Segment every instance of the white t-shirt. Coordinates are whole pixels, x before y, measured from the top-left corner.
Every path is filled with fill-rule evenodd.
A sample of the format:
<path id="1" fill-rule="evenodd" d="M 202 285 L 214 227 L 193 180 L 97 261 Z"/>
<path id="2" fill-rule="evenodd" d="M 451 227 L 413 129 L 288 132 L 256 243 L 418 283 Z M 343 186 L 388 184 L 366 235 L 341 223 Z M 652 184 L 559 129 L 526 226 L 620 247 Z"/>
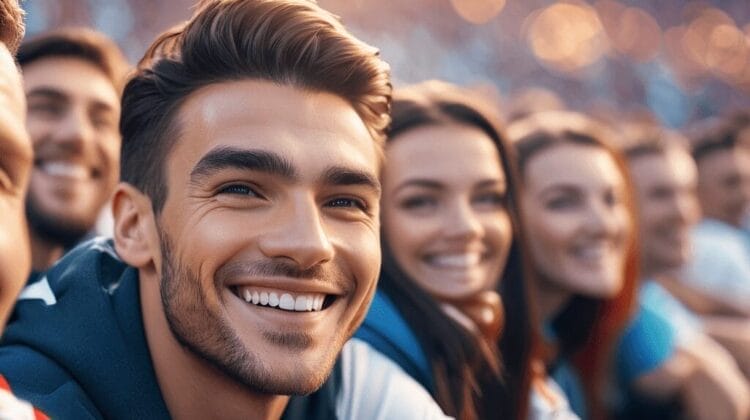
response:
<path id="1" fill-rule="evenodd" d="M 579 420 L 579 417 L 573 412 L 565 395 L 560 387 L 551 377 L 547 377 L 545 382 L 546 392 L 554 394 L 554 398 L 551 399 L 542 395 L 535 385 L 531 387 L 528 418 L 530 420 Z"/>
<path id="2" fill-rule="evenodd" d="M 701 290 L 710 295 L 735 305 L 746 306 L 750 300 L 750 255 L 747 251 L 742 234 L 738 229 L 719 221 L 711 219 L 704 219 L 694 229 L 692 233 L 694 258 L 685 266 L 684 271 L 683 281 Z"/>
<path id="3" fill-rule="evenodd" d="M 342 388 L 337 401 L 336 414 L 339 419 L 373 420 L 402 419 L 449 419 L 426 390 L 395 363 L 371 347 L 364 341 L 355 338 L 346 343 L 341 353 L 342 373 Z"/>

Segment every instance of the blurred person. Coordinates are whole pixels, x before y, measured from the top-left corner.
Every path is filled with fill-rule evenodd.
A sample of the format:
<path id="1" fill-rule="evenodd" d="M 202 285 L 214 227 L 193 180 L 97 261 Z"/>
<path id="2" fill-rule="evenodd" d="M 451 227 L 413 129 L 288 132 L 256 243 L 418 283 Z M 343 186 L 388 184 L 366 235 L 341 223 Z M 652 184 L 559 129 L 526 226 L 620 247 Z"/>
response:
<path id="1" fill-rule="evenodd" d="M 26 210 L 31 234 L 33 271 L 43 272 L 94 229 L 98 217 L 109 200 L 117 181 L 119 163 L 120 137 L 118 130 L 120 111 L 120 94 L 128 66 L 118 46 L 104 35 L 85 28 L 68 28 L 44 33 L 21 45 L 18 54 L 18 60 L 24 75 L 24 86 L 28 108 L 26 126 L 34 145 L 35 159 L 27 199 Z"/>
<path id="2" fill-rule="evenodd" d="M 630 166 L 636 189 L 640 221 L 641 274 L 643 278 L 658 278 L 662 284 L 694 311 L 705 314 L 750 315 L 750 308 L 743 308 L 750 297 L 750 262 L 738 252 L 733 254 L 729 244 L 714 243 L 709 245 L 693 241 L 692 230 L 699 220 L 701 213 L 697 197 L 697 171 L 695 163 L 685 147 L 688 141 L 675 133 L 664 131 L 654 126 L 642 126 L 641 130 L 630 130 L 631 144 L 624 147 Z M 711 292 L 712 288 L 723 288 L 725 293 L 734 297 L 728 300 L 721 299 L 722 292 Z M 674 281 L 693 277 L 699 277 L 692 281 Z M 695 282 L 702 283 L 705 287 L 694 287 Z"/>
<path id="3" fill-rule="evenodd" d="M 750 255 L 750 233 L 742 234 L 742 223 L 748 208 L 750 208 L 750 140 L 743 138 L 745 124 L 740 120 L 732 120 L 696 140 L 693 145 L 692 154 L 698 169 L 698 196 L 705 220 L 701 224 L 700 230 L 705 230 L 707 236 L 714 232 L 729 238 L 740 238 L 745 247 L 746 255 Z"/>
<path id="4" fill-rule="evenodd" d="M 637 140 L 635 144 L 625 149 L 635 186 L 640 224 L 641 275 L 642 279 L 641 298 L 650 300 L 668 314 L 672 323 L 677 325 L 681 335 L 704 333 L 716 340 L 730 352 L 745 372 L 750 372 L 750 324 L 747 312 L 740 307 L 725 304 L 690 288 L 679 280 L 682 275 L 681 268 L 690 264 L 694 257 L 692 248 L 691 229 L 699 221 L 700 211 L 696 195 L 697 181 L 697 171 L 693 159 L 683 146 L 687 142 L 670 132 L 652 132 L 649 137 Z M 730 288 L 732 293 L 750 298 L 747 287 L 750 283 L 750 270 L 745 269 L 744 277 L 734 277 L 734 287 L 728 280 L 733 277 L 724 278 L 725 287 Z M 717 267 L 706 267 L 705 272 L 716 271 Z M 734 276 L 743 275 L 741 271 L 733 270 Z M 697 306 L 696 310 L 701 317 L 690 311 Z M 683 343 L 683 347 L 691 347 L 690 343 Z M 687 306 L 683 306 L 680 297 Z"/>
<path id="5" fill-rule="evenodd" d="M 750 233 L 742 229 L 742 221 L 750 202 L 750 148 L 742 127 L 749 125 L 739 115 L 721 124 L 716 124 L 696 135 L 691 152 L 698 169 L 698 183 L 697 192 L 703 218 L 693 229 L 692 235 L 693 257 L 685 266 L 681 277 L 682 281 L 746 315 L 750 312 Z"/>
<path id="6" fill-rule="evenodd" d="M 724 354 L 727 350 L 743 366 L 747 366 L 750 339 L 746 313 L 722 303 L 691 289 L 678 279 L 682 276 L 681 269 L 695 258 L 700 257 L 701 249 L 696 249 L 700 255 L 694 256 L 690 231 L 700 218 L 700 210 L 696 195 L 697 183 L 697 169 L 692 158 L 682 145 L 687 142 L 673 133 L 653 131 L 648 137 L 644 137 L 625 149 L 635 186 L 640 222 L 641 275 L 642 279 L 641 298 L 669 315 L 670 322 L 676 326 L 680 347 L 688 349 L 693 348 L 692 342 L 696 334 L 707 334 L 725 346 L 726 350 L 710 344 L 714 351 Z M 692 312 L 693 307 L 708 316 L 701 318 Z M 741 288 L 733 287 L 735 293 L 741 292 Z M 741 278 L 735 278 L 737 284 L 742 284 Z M 737 270 L 733 270 L 734 275 L 742 274 Z M 686 308 L 677 298 L 683 299 Z M 730 378 L 736 370 L 731 369 Z M 696 357 L 707 357 L 704 353 Z M 717 358 L 726 359 L 725 355 Z"/>
<path id="7" fill-rule="evenodd" d="M 364 318 L 375 289 L 380 264 L 379 229 L 380 166 L 391 93 L 388 65 L 379 58 L 378 51 L 353 37 L 335 17 L 312 2 L 293 0 L 217 0 L 201 2 L 190 20 L 163 33 L 151 47 L 123 91 L 122 130 L 121 179 L 114 196 L 115 240 L 96 238 L 73 249 L 44 275 L 36 298 L 19 301 L 0 350 L 0 369 L 20 394 L 59 419 L 102 418 L 118 419 L 217 418 L 445 418 L 429 394 L 394 364 L 359 340 L 347 341 Z"/>
<path id="8" fill-rule="evenodd" d="M 384 263 L 379 282 L 379 289 L 369 313 L 357 335 L 396 361 L 432 393 L 446 413 L 460 419 L 507 418 L 574 418 L 564 398 L 548 381 L 542 369 L 534 371 L 535 347 L 539 341 L 527 300 L 527 271 L 524 267 L 524 246 L 518 235 L 518 215 L 515 183 L 517 179 L 504 135 L 496 121 L 496 110 L 467 90 L 440 81 L 430 81 L 395 90 L 391 125 L 386 146 L 386 164 L 383 172 L 382 223 L 382 243 Z M 534 404 L 529 408 L 531 393 Z"/>
<path id="9" fill-rule="evenodd" d="M 630 390 L 665 400 L 683 398 L 700 404 L 672 408 L 668 406 L 661 416 L 697 415 L 701 418 L 744 419 L 749 410 L 745 383 L 725 352 L 716 352 L 724 358 L 712 366 L 722 368 L 713 371 L 707 368 L 707 363 L 677 347 L 675 328 L 658 308 L 638 300 L 638 267 L 636 212 L 627 168 L 622 157 L 611 145 L 614 133 L 580 114 L 560 112 L 537 113 L 508 127 L 509 136 L 516 146 L 522 178 L 522 208 L 533 259 L 540 274 L 535 288 L 541 316 L 551 347 L 552 375 L 562 386 L 577 413 L 583 418 L 606 418 L 617 415 L 628 415 L 631 399 L 637 398 Z M 707 349 L 713 345 L 695 342 L 695 349 Z M 696 395 L 697 385 L 706 388 L 703 396 Z M 715 410 L 710 418 L 703 409 L 708 407 Z M 732 374 L 730 379 L 723 378 L 717 372 Z"/>
<path id="10" fill-rule="evenodd" d="M 24 32 L 23 13 L 16 0 L 0 0 L 0 216 L 0 290 L 0 334 L 2 332 L 16 299 L 30 271 L 31 265 L 30 245 L 26 227 L 24 204 L 25 195 L 32 164 L 32 146 L 23 125 L 26 111 L 26 106 L 22 86 L 21 77 L 11 54 L 16 50 Z M 30 419 L 46 419 L 43 414 L 34 410 L 29 404 L 19 400 L 10 392 L 10 388 L 0 372 L 0 418 L 21 420 Z"/>

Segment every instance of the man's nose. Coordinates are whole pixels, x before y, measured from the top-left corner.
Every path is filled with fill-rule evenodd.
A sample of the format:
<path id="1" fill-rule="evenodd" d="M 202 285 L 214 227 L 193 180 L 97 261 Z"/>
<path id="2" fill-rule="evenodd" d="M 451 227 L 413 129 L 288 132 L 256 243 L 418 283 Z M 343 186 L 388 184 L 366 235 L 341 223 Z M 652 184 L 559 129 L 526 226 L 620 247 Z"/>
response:
<path id="1" fill-rule="evenodd" d="M 279 211 L 283 212 L 274 221 L 277 225 L 261 238 L 259 245 L 261 252 L 268 258 L 286 258 L 295 262 L 301 270 L 311 268 L 331 260 L 334 255 L 334 248 L 328 236 L 320 210 L 313 198 L 299 198 Z"/>

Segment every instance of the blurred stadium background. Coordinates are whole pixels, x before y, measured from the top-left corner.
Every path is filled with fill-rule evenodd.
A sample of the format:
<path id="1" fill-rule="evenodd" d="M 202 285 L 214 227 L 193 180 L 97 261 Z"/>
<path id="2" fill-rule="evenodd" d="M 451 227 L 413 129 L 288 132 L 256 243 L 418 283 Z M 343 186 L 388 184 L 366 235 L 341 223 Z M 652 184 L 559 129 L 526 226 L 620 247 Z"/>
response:
<path id="1" fill-rule="evenodd" d="M 601 0 L 584 2 L 579 0 L 552 1 L 536 0 L 318 0 L 319 4 L 339 15 L 356 35 L 381 49 L 383 56 L 391 64 L 396 86 L 433 77 L 477 87 L 493 95 L 504 107 L 512 106 L 520 90 L 532 87 L 547 89 L 559 95 L 573 108 L 613 116 L 623 113 L 630 115 L 655 115 L 662 123 L 675 128 L 737 108 L 750 106 L 750 0 L 681 1 L 677 0 Z M 156 34 L 189 16 L 194 0 L 24 0 L 29 36 L 49 28 L 72 25 L 90 25 L 110 35 L 123 47 L 132 62 L 136 62 Z"/>

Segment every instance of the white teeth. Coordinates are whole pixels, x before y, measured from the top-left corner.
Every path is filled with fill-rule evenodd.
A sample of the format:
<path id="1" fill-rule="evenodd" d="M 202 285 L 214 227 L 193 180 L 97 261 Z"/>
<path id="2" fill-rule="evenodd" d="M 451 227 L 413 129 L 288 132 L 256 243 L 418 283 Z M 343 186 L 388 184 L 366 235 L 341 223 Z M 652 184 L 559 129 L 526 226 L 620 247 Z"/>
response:
<path id="1" fill-rule="evenodd" d="M 447 268 L 459 268 L 459 269 L 472 267 L 480 263 L 481 259 L 481 254 L 475 252 L 473 253 L 453 254 L 437 255 L 430 258 L 430 262 L 435 265 Z"/>
<path id="2" fill-rule="evenodd" d="M 273 307 L 275 307 L 279 306 L 279 302 L 280 302 L 277 294 L 273 292 L 272 291 L 269 295 L 269 305 Z"/>
<path id="3" fill-rule="evenodd" d="M 325 295 L 318 293 L 297 295 L 289 293 L 261 291 L 254 290 L 250 287 L 239 287 L 238 294 L 245 301 L 254 305 L 276 307 L 289 311 L 302 312 L 321 311 L 325 300 Z"/>
<path id="4" fill-rule="evenodd" d="M 50 175 L 54 176 L 71 178 L 81 180 L 89 179 L 89 170 L 84 166 L 77 164 L 65 162 L 46 162 L 40 166 L 41 170 Z"/>
<path id="5" fill-rule="evenodd" d="M 290 310 L 294 310 L 295 305 L 295 301 L 294 299 L 290 294 L 284 293 L 281 297 L 279 301 L 279 306 L 281 309 Z"/>
<path id="6" fill-rule="evenodd" d="M 305 311 L 307 307 L 307 297 L 301 295 L 296 297 L 294 308 L 295 311 Z"/>

